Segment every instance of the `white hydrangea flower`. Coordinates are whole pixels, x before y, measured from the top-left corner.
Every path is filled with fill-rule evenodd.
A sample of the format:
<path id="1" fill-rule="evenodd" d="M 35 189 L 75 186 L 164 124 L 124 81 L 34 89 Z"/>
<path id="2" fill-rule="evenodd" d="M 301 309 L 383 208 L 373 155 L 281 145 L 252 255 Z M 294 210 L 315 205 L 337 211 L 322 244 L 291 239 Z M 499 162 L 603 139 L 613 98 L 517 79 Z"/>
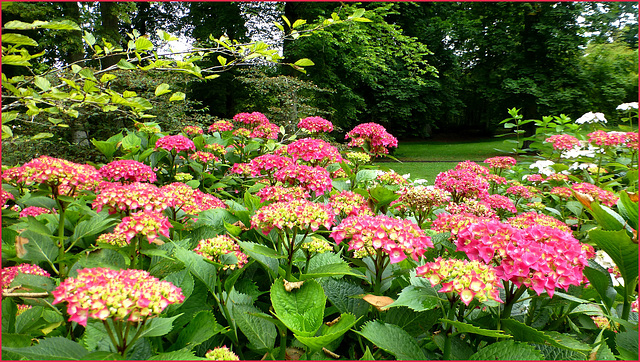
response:
<path id="1" fill-rule="evenodd" d="M 631 109 L 638 109 L 638 102 L 631 102 L 629 103 L 625 103 L 618 105 L 616 109 L 618 110 L 627 111 Z"/>
<path id="2" fill-rule="evenodd" d="M 555 164 L 553 161 L 547 160 L 539 160 L 529 166 L 530 169 L 538 169 L 538 173 L 544 174 L 545 176 L 549 176 L 552 174 L 556 173 L 554 169 L 550 167 Z"/>
<path id="3" fill-rule="evenodd" d="M 601 250 L 597 250 L 594 259 L 594 261 L 606 269 L 613 268 L 617 265 L 615 263 L 607 253 Z M 625 284 L 622 278 L 615 278 L 614 275 L 611 275 L 612 281 L 614 286 L 623 285 Z"/>
<path id="4" fill-rule="evenodd" d="M 569 170 L 584 170 L 593 167 L 597 167 L 597 165 L 593 163 L 582 163 L 574 162 L 569 168 Z"/>
<path id="5" fill-rule="evenodd" d="M 413 184 L 419 185 L 423 185 L 428 183 L 429 182 L 425 179 L 417 179 L 413 181 Z"/>
<path id="6" fill-rule="evenodd" d="M 561 154 L 561 158 L 570 159 L 574 158 L 585 157 L 594 158 L 596 153 L 599 149 L 599 147 L 594 147 L 589 145 L 587 149 L 584 149 L 580 146 L 575 146 L 573 149 L 565 151 Z"/>
<path id="7" fill-rule="evenodd" d="M 401 176 L 405 179 L 409 179 L 410 177 L 410 173 L 408 173 Z"/>
<path id="8" fill-rule="evenodd" d="M 597 112 L 596 113 L 592 112 L 587 112 L 589 113 L 586 113 L 575 121 L 576 124 L 583 124 L 588 123 L 588 124 L 601 122 L 602 123 L 607 123 L 607 121 L 603 113 Z"/>

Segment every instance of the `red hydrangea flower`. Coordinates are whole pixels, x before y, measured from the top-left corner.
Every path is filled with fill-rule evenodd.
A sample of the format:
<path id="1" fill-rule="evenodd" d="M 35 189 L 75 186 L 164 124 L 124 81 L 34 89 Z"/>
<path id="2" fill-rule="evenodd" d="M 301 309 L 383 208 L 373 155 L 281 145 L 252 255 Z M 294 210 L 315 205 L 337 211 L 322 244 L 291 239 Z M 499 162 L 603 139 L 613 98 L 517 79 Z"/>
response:
<path id="1" fill-rule="evenodd" d="M 316 195 L 322 195 L 331 190 L 332 188 L 332 181 L 329 172 L 321 166 L 313 167 L 295 164 L 291 164 L 275 172 L 273 176 L 276 180 L 285 184 L 302 186 L 305 190 L 315 192 Z"/>
<path id="2" fill-rule="evenodd" d="M 507 219 L 507 223 L 517 228 L 525 228 L 537 225 L 546 226 L 555 228 L 559 229 L 563 231 L 570 232 L 571 228 L 563 222 L 551 216 L 543 214 L 538 213 L 534 211 L 530 211 L 519 214 Z"/>
<path id="3" fill-rule="evenodd" d="M 308 230 L 317 231 L 321 225 L 328 229 L 333 225 L 335 216 L 333 210 L 327 205 L 312 202 L 307 200 L 298 199 L 292 201 L 272 203 L 261 208 L 252 216 L 251 221 L 252 227 L 261 231 L 266 235 L 274 228 L 282 230 L 287 229 L 292 231 L 295 227 L 299 230 Z"/>
<path id="4" fill-rule="evenodd" d="M 490 174 L 490 170 L 486 167 L 478 164 L 472 161 L 467 160 L 462 162 L 458 163 L 455 168 L 457 170 L 468 170 L 478 175 L 480 175 L 485 176 Z"/>
<path id="5" fill-rule="evenodd" d="M 130 182 L 150 182 L 152 183 L 156 181 L 157 177 L 152 168 L 140 162 L 133 160 L 115 160 L 101 167 L 98 171 L 102 177 L 110 181 L 121 181 L 119 180 Z"/>
<path id="6" fill-rule="evenodd" d="M 394 171 L 389 171 L 378 175 L 376 178 L 377 181 L 385 185 L 407 185 L 408 181 L 402 176 L 396 172 Z"/>
<path id="7" fill-rule="evenodd" d="M 40 156 L 38 159 L 34 159 L 23 165 L 23 169 L 25 180 L 27 184 L 40 183 L 49 185 L 54 193 L 61 195 L 72 195 L 75 190 L 93 190 L 100 183 L 101 178 L 97 170 L 93 167 L 89 165 L 74 163 L 63 159 L 59 159 L 47 156 Z"/>
<path id="8" fill-rule="evenodd" d="M 198 126 L 186 126 L 183 128 L 183 132 L 186 134 L 193 136 L 202 135 L 204 132 L 202 128 Z"/>
<path id="9" fill-rule="evenodd" d="M 1 190 L 0 188 L 0 207 L 4 207 L 6 203 L 9 199 L 14 200 L 15 200 L 14 195 L 6 191 L 2 188 Z"/>
<path id="10" fill-rule="evenodd" d="M 168 238 L 170 237 L 169 230 L 172 226 L 169 221 L 168 218 L 161 213 L 152 211 L 141 211 L 123 218 L 120 224 L 115 227 L 114 233 L 119 234 L 124 234 L 128 243 L 134 237 L 139 234 L 147 237 L 149 243 L 163 244 L 163 242 L 156 240 L 160 234 Z"/>
<path id="11" fill-rule="evenodd" d="M 34 217 L 43 214 L 50 214 L 52 213 L 50 209 L 42 208 L 43 207 L 29 206 L 31 207 L 27 207 L 20 212 L 19 217 L 25 217 L 32 216 Z"/>
<path id="12" fill-rule="evenodd" d="M 275 186 L 267 186 L 259 190 L 255 195 L 261 198 L 261 202 L 273 201 L 277 202 L 290 201 L 297 199 L 308 199 L 310 196 L 308 192 L 303 188 L 299 186 L 285 187 L 279 185 Z"/>
<path id="13" fill-rule="evenodd" d="M 265 115 L 259 112 L 255 112 L 251 113 L 242 113 L 236 114 L 233 118 L 234 121 L 245 124 L 255 126 L 264 123 L 268 123 L 269 121 Z"/>
<path id="14" fill-rule="evenodd" d="M 166 150 L 170 152 L 174 150 L 177 152 L 186 151 L 195 151 L 196 149 L 195 145 L 192 140 L 184 136 L 180 135 L 174 135 L 172 136 L 165 136 L 157 140 L 155 147 L 156 149 L 161 148 Z"/>
<path id="15" fill-rule="evenodd" d="M 576 146 L 580 145 L 579 139 L 573 136 L 566 134 L 562 134 L 558 135 L 553 135 L 544 140 L 545 142 L 552 143 L 555 150 L 571 150 Z"/>
<path id="16" fill-rule="evenodd" d="M 316 117 L 308 117 L 303 119 L 298 123 L 297 127 L 305 130 L 311 133 L 329 132 L 333 131 L 333 124 L 329 121 L 323 118 L 315 116 Z"/>
<path id="17" fill-rule="evenodd" d="M 617 146 L 625 143 L 627 139 L 626 133 L 620 132 L 607 132 L 600 130 L 587 134 L 590 143 L 600 146 Z"/>
<path id="18" fill-rule="evenodd" d="M 1 277 L 2 289 L 8 288 L 18 274 L 20 273 L 32 275 L 37 275 L 41 276 L 50 277 L 49 273 L 36 265 L 28 264 L 24 263 L 19 265 L 5 268 L 2 268 L 1 273 Z"/>
<path id="19" fill-rule="evenodd" d="M 196 152 L 191 155 L 190 154 L 190 159 L 195 160 L 201 163 L 206 164 L 210 162 L 218 162 L 218 158 L 213 154 L 208 152 L 200 151 L 196 151 Z"/>
<path id="20" fill-rule="evenodd" d="M 132 269 L 112 270 L 107 268 L 79 269 L 76 278 L 68 278 L 59 285 L 52 293 L 54 297 L 53 304 L 68 302 L 67 311 L 70 316 L 69 321 L 74 321 L 81 325 L 86 326 L 89 318 L 103 320 L 111 319 L 135 322 L 158 316 L 169 305 L 184 302 L 184 296 L 179 288 L 167 281 L 160 281 L 145 271 Z"/>
<path id="21" fill-rule="evenodd" d="M 344 239 L 349 239 L 349 250 L 355 250 L 354 256 L 361 257 L 376 254 L 375 250 L 381 250 L 388 254 L 391 263 L 397 263 L 403 260 L 409 255 L 417 262 L 424 253 L 426 248 L 433 247 L 431 240 L 416 224 L 408 220 L 395 219 L 383 215 L 375 216 L 362 215 L 348 217 L 332 230 L 330 235 L 339 245 Z"/>
<path id="22" fill-rule="evenodd" d="M 109 207 L 109 214 L 126 211 L 141 210 L 161 212 L 168 207 L 167 201 L 161 190 L 156 186 L 152 184 L 134 182 L 134 183 L 123 185 L 115 183 L 106 183 L 102 184 L 98 194 L 97 194 L 92 206 L 99 213 L 105 205 Z"/>
<path id="23" fill-rule="evenodd" d="M 218 132 L 223 132 L 233 130 L 234 127 L 232 123 L 224 120 L 219 121 L 213 123 L 213 124 L 209 126 L 208 131 L 212 133 L 217 131 Z"/>
<path id="24" fill-rule="evenodd" d="M 397 148 L 398 144 L 398 140 L 386 131 L 384 127 L 375 123 L 364 123 L 356 126 L 356 127 L 346 134 L 345 139 L 351 139 L 348 145 L 350 147 L 361 147 L 367 144 L 370 152 L 376 156 L 389 153 L 388 147 L 393 147 Z"/>
<path id="25" fill-rule="evenodd" d="M 627 132 L 625 136 L 625 146 L 631 149 L 637 150 L 638 149 L 639 141 L 639 134 L 635 132 Z"/>
<path id="26" fill-rule="evenodd" d="M 339 193 L 331 195 L 329 199 L 329 205 L 335 210 L 337 214 L 341 214 L 343 216 L 373 215 L 373 211 L 369 207 L 366 199 L 361 195 L 351 191 L 343 191 Z"/>
<path id="27" fill-rule="evenodd" d="M 325 165 L 329 163 L 334 163 L 341 162 L 342 158 L 338 149 L 327 142 L 322 140 L 310 138 L 306 138 L 297 140 L 286 146 L 286 153 L 290 155 L 295 162 L 299 159 L 309 162 L 313 165 Z"/>
<path id="28" fill-rule="evenodd" d="M 248 259 L 247 255 L 241 252 L 239 245 L 231 237 L 224 235 L 220 235 L 212 238 L 200 240 L 197 246 L 193 251 L 202 256 L 212 261 L 219 263 L 224 264 L 220 256 L 232 253 L 237 257 L 237 264 L 226 264 L 223 266 L 223 270 L 241 268 L 247 263 Z"/>
<path id="29" fill-rule="evenodd" d="M 592 198 L 596 201 L 600 202 L 605 205 L 611 207 L 617 203 L 618 197 L 614 193 L 610 191 L 604 190 L 590 183 L 574 183 L 571 187 L 573 191 L 590 196 Z"/>
<path id="30" fill-rule="evenodd" d="M 420 186 L 414 186 L 410 187 L 406 187 L 396 192 L 401 196 L 396 200 L 390 204 L 403 212 L 409 211 L 413 212 L 416 216 L 421 215 L 425 216 L 435 207 L 446 205 L 449 202 L 450 198 L 444 191 L 432 187 Z"/>
<path id="31" fill-rule="evenodd" d="M 458 202 L 464 198 L 481 198 L 486 196 L 489 185 L 485 178 L 470 170 L 466 169 L 462 169 L 460 170 L 451 170 L 439 173 L 436 178 L 435 183 L 435 187 L 441 189 L 450 193 L 454 202 Z"/>
<path id="32" fill-rule="evenodd" d="M 484 163 L 488 163 L 492 168 L 497 169 L 509 169 L 517 163 L 516 159 L 512 157 L 506 156 L 498 156 L 490 158 L 484 160 Z"/>
<path id="33" fill-rule="evenodd" d="M 164 186 L 160 189 L 166 199 L 168 206 L 174 208 L 176 211 L 181 210 L 190 215 L 196 215 L 205 210 L 217 208 L 226 208 L 226 204 L 216 197 L 193 188 L 181 182 L 174 182 L 174 183 Z"/>
<path id="34" fill-rule="evenodd" d="M 491 299 L 502 303 L 503 302 L 500 298 L 498 288 L 502 288 L 499 282 L 496 269 L 491 266 L 483 264 L 477 261 L 473 261 L 450 259 L 443 259 L 439 257 L 432 262 L 416 268 L 416 275 L 422 277 L 427 278 L 433 286 L 441 284 L 441 289 L 437 292 L 446 293 L 455 293 L 459 294 L 462 301 L 467 305 L 475 298 L 481 303 Z"/>
<path id="35" fill-rule="evenodd" d="M 270 154 L 266 154 L 254 158 L 249 162 L 249 166 L 251 176 L 256 177 L 271 177 L 273 173 L 288 166 L 293 165 L 294 161 L 291 159 L 286 157 Z"/>
<path id="36" fill-rule="evenodd" d="M 266 123 L 261 123 L 255 126 L 251 131 L 248 137 L 253 138 L 273 139 L 277 139 L 277 135 L 280 130 L 279 126 L 276 125 L 269 122 L 264 122 Z"/>
<path id="37" fill-rule="evenodd" d="M 570 188 L 566 187 L 554 187 L 550 190 L 550 194 L 558 196 L 562 198 L 568 199 L 573 197 L 573 192 Z"/>
<path id="38" fill-rule="evenodd" d="M 519 185 L 508 187 L 504 193 L 527 199 L 531 199 L 531 198 L 535 197 L 536 191 L 537 193 L 536 188 Z"/>

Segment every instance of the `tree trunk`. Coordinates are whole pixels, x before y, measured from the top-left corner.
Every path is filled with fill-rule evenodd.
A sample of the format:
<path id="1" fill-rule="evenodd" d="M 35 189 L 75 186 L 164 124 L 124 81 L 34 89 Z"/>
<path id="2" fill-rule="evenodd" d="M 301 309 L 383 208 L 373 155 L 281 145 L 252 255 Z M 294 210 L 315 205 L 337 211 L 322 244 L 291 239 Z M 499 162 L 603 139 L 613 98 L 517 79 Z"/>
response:
<path id="1" fill-rule="evenodd" d="M 69 42 L 73 44 L 73 48 L 69 50 L 66 56 L 66 63 L 73 63 L 80 60 L 84 58 L 84 48 L 82 38 L 82 31 L 69 31 Z M 80 24 L 80 12 L 79 3 L 75 2 L 63 2 L 62 5 L 65 18 L 73 21 L 77 24 Z"/>
<path id="2" fill-rule="evenodd" d="M 118 30 L 119 30 L 119 22 L 116 10 L 118 3 L 108 2 L 100 2 L 99 7 L 102 25 L 101 34 L 103 39 L 115 45 L 121 45 L 122 40 Z M 119 60 L 121 56 L 110 56 L 102 59 L 102 68 L 104 69 L 116 64 Z"/>

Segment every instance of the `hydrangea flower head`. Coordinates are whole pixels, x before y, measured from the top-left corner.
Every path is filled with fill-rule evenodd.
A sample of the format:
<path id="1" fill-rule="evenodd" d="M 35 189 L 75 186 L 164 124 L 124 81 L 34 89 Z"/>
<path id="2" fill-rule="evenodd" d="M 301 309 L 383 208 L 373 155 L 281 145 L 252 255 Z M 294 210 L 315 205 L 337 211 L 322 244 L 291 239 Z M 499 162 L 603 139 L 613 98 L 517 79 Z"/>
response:
<path id="1" fill-rule="evenodd" d="M 535 189 L 536 188 L 519 185 L 514 185 L 516 186 L 511 186 L 505 190 L 506 195 L 507 194 L 526 199 L 530 199 L 536 196 L 537 190 Z"/>
<path id="2" fill-rule="evenodd" d="M 376 176 L 376 181 L 384 185 L 407 185 L 408 181 L 401 175 L 394 171 L 388 171 L 390 172 L 385 172 L 381 173 Z"/>
<path id="3" fill-rule="evenodd" d="M 592 112 L 587 112 L 575 121 L 576 124 L 583 124 L 588 123 L 586 124 L 599 123 L 607 123 L 607 121 L 603 113 L 597 112 L 596 113 Z"/>
<path id="4" fill-rule="evenodd" d="M 451 232 L 450 240 L 455 240 L 460 230 L 464 229 L 467 225 L 487 221 L 495 220 L 495 217 L 482 217 L 466 212 L 458 214 L 439 213 L 436 217 L 431 226 L 431 229 L 439 233 Z"/>
<path id="5" fill-rule="evenodd" d="M 170 237 L 169 230 L 172 226 L 169 221 L 168 218 L 161 213 L 153 211 L 141 211 L 123 218 L 120 224 L 115 227 L 114 233 L 119 234 L 124 234 L 128 243 L 135 235 L 142 235 L 148 238 L 149 243 L 163 244 L 163 242 L 156 240 L 160 234 L 168 238 Z"/>
<path id="6" fill-rule="evenodd" d="M 101 178 L 97 170 L 93 167 L 89 165 L 75 163 L 62 159 L 55 158 L 47 156 L 41 156 L 38 158 L 34 159 L 23 165 L 23 174 L 27 184 L 40 183 L 49 185 L 58 194 L 72 195 L 73 191 L 82 189 L 93 190 L 99 183 Z"/>
<path id="7" fill-rule="evenodd" d="M 279 126 L 276 125 L 269 122 L 264 122 L 266 123 L 261 123 L 255 126 L 251 131 L 248 137 L 253 138 L 273 139 L 277 139 L 277 135 L 280 130 Z"/>
<path id="8" fill-rule="evenodd" d="M 476 216 L 494 218 L 498 214 L 492 208 L 490 204 L 482 200 L 472 199 L 463 199 L 461 203 L 456 203 L 450 202 L 444 210 L 452 214 L 472 214 Z"/>
<path id="9" fill-rule="evenodd" d="M 309 230 L 316 231 L 322 226 L 328 229 L 333 225 L 335 217 L 333 210 L 327 205 L 312 202 L 307 200 L 298 199 L 290 201 L 272 203 L 261 208 L 252 216 L 251 221 L 252 227 L 261 231 L 266 235 L 274 228 L 282 230 L 292 230 L 296 228 L 299 230 Z"/>
<path id="10" fill-rule="evenodd" d="M 123 247 L 129 244 L 125 234 L 113 232 L 114 233 L 105 233 L 100 235 L 96 240 L 97 243 L 103 243 L 112 245 L 120 247 Z"/>
<path id="11" fill-rule="evenodd" d="M 359 164 L 366 164 L 370 162 L 371 161 L 371 157 L 366 153 L 362 152 L 348 152 L 345 154 L 345 158 L 354 163 Z"/>
<path id="12" fill-rule="evenodd" d="M 590 183 L 575 183 L 570 187 L 573 191 L 588 195 L 596 201 L 600 202 L 605 205 L 611 207 L 617 203 L 618 197 L 614 193 L 610 191 L 604 190 Z"/>
<path id="13" fill-rule="evenodd" d="M 189 135 L 193 136 L 202 135 L 204 132 L 202 128 L 198 126 L 185 126 L 182 131 L 186 134 Z"/>
<path id="14" fill-rule="evenodd" d="M 2 289 L 8 288 L 15 278 L 19 273 L 49 277 L 51 276 L 49 273 L 36 265 L 28 264 L 24 263 L 16 266 L 2 268 L 1 273 L 1 277 Z"/>
<path id="15" fill-rule="evenodd" d="M 624 103 L 617 106 L 616 110 L 628 111 L 632 109 L 634 109 L 638 110 L 638 102 L 631 102 L 629 103 Z"/>
<path id="16" fill-rule="evenodd" d="M 89 318 L 103 320 L 112 319 L 135 322 L 158 316 L 168 305 L 184 302 L 184 296 L 179 288 L 167 281 L 160 281 L 145 271 L 132 269 L 113 270 L 106 268 L 78 269 L 76 278 L 68 278 L 59 285 L 52 293 L 54 297 L 53 304 L 68 302 L 67 311 L 70 316 L 69 321 L 74 321 L 85 327 Z"/>
<path id="17" fill-rule="evenodd" d="M 196 152 L 191 155 L 190 154 L 190 159 L 197 161 L 203 164 L 206 164 L 210 162 L 218 162 L 218 158 L 212 153 L 207 152 L 203 151 L 196 151 Z"/>
<path id="18" fill-rule="evenodd" d="M 516 159 L 512 157 L 506 156 L 497 156 L 495 157 L 489 158 L 484 160 L 484 164 L 485 163 L 489 164 L 491 168 L 498 169 L 509 169 L 517 163 Z"/>
<path id="19" fill-rule="evenodd" d="M 525 212 L 514 216 L 507 219 L 507 223 L 514 227 L 521 229 L 537 225 L 552 227 L 567 232 L 571 232 L 571 228 L 565 223 L 551 216 L 539 213 L 532 211 L 528 212 Z"/>
<path id="20" fill-rule="evenodd" d="M 255 195 L 261 198 L 261 202 L 273 201 L 278 202 L 287 201 L 291 201 L 297 199 L 308 199 L 310 196 L 306 190 L 300 186 L 285 187 L 279 185 L 275 186 L 267 186 L 259 190 Z"/>
<path id="21" fill-rule="evenodd" d="M 233 130 L 234 127 L 232 123 L 224 120 L 219 121 L 213 123 L 213 124 L 209 126 L 208 131 L 212 133 L 215 132 L 222 132 L 229 131 Z"/>
<path id="22" fill-rule="evenodd" d="M 212 238 L 201 240 L 199 241 L 197 246 L 194 250 L 195 253 L 204 257 L 212 261 L 224 264 L 221 258 L 222 255 L 230 254 L 233 253 L 237 260 L 237 264 L 226 264 L 223 266 L 223 270 L 241 268 L 247 263 L 248 259 L 247 255 L 241 252 L 239 245 L 231 237 L 224 235 L 219 235 Z"/>
<path id="23" fill-rule="evenodd" d="M 215 143 L 211 144 L 204 145 L 204 149 L 205 149 L 210 152 L 217 156 L 221 156 L 225 154 L 227 152 L 226 151 L 225 147 L 219 144 Z"/>
<path id="24" fill-rule="evenodd" d="M 208 360 L 221 361 L 232 361 L 239 360 L 239 357 L 234 353 L 226 346 L 217 347 L 212 350 L 207 351 L 204 357 Z"/>
<path id="25" fill-rule="evenodd" d="M 310 253 L 323 253 L 334 250 L 333 249 L 332 245 L 327 241 L 314 236 L 309 240 L 304 242 L 301 246 L 302 250 L 306 250 Z"/>
<path id="26" fill-rule="evenodd" d="M 253 158 L 248 164 L 248 168 L 250 169 L 250 173 L 252 177 L 271 177 L 272 174 L 277 171 L 293 164 L 295 162 L 291 159 L 286 157 L 272 154 L 266 154 Z"/>
<path id="27" fill-rule="evenodd" d="M 301 129 L 305 130 L 311 133 L 329 132 L 333 131 L 333 124 L 329 121 L 321 117 L 314 116 L 316 117 L 307 117 L 303 119 L 298 123 L 297 127 Z"/>
<path id="28" fill-rule="evenodd" d="M 512 200 L 506 196 L 497 194 L 491 194 L 486 197 L 483 201 L 489 204 L 491 208 L 495 210 L 500 209 L 506 210 L 516 214 L 517 210 Z"/>
<path id="29" fill-rule="evenodd" d="M 550 194 L 555 195 L 561 198 L 567 199 L 572 198 L 573 194 L 573 192 L 570 188 L 566 187 L 553 187 L 550 191 L 549 190 Z"/>
<path id="30" fill-rule="evenodd" d="M 481 198 L 485 196 L 489 187 L 489 183 L 483 177 L 468 169 L 461 169 L 459 170 L 451 170 L 444 172 L 438 174 L 434 183 L 436 188 L 446 191 L 450 193 L 454 202 L 458 202 L 464 198 Z"/>
<path id="31" fill-rule="evenodd" d="M 450 201 L 450 197 L 443 190 L 431 187 L 423 186 L 410 186 L 402 189 L 397 192 L 400 196 L 397 200 L 390 204 L 394 206 L 401 211 L 411 211 L 416 214 L 425 214 L 430 212 L 435 207 L 446 205 Z"/>
<path id="32" fill-rule="evenodd" d="M 338 244 L 349 238 L 349 250 L 355 250 L 354 256 L 360 256 L 375 255 L 375 250 L 381 250 L 388 255 L 391 263 L 396 263 L 402 261 L 409 255 L 417 262 L 424 253 L 426 248 L 433 247 L 431 240 L 416 224 L 408 220 L 403 220 L 392 218 L 383 215 L 375 216 L 362 215 L 345 218 L 338 226 L 334 227 L 330 235 Z"/>
<path id="33" fill-rule="evenodd" d="M 315 192 L 316 195 L 322 195 L 330 191 L 333 187 L 329 172 L 322 167 L 318 166 L 314 167 L 303 165 L 299 165 L 294 163 L 283 168 L 277 171 L 273 174 L 273 177 L 284 184 L 294 185 L 298 185 L 310 192 Z"/>
<path id="34" fill-rule="evenodd" d="M 108 206 L 110 214 L 127 211 L 141 210 L 161 212 L 169 206 L 162 191 L 155 185 L 146 183 L 134 182 L 134 183 L 123 185 L 116 183 L 103 183 L 92 205 L 97 212 L 101 211 L 103 207 Z"/>
<path id="35" fill-rule="evenodd" d="M 439 257 L 433 261 L 416 268 L 416 275 L 422 277 L 427 278 L 433 286 L 440 284 L 442 286 L 439 292 L 446 293 L 455 293 L 459 294 L 462 301 L 467 305 L 475 298 L 480 302 L 484 302 L 488 300 L 494 300 L 499 302 L 503 302 L 499 296 L 500 280 L 494 267 L 476 261 L 472 261 L 451 259 L 443 259 Z"/>
<path id="36" fill-rule="evenodd" d="M 286 153 L 290 155 L 295 162 L 299 159 L 309 162 L 313 165 L 324 165 L 331 163 L 341 162 L 342 158 L 338 149 L 327 142 L 319 139 L 307 138 L 297 140 L 286 146 Z"/>
<path id="37" fill-rule="evenodd" d="M 186 184 L 179 182 L 176 182 L 162 187 L 161 191 L 164 195 L 168 206 L 174 208 L 176 211 L 181 210 L 188 214 L 195 215 L 205 210 L 217 208 L 226 208 L 226 204 L 216 197 L 205 193 Z"/>
<path id="38" fill-rule="evenodd" d="M 639 134 L 635 132 L 627 132 L 626 135 L 625 142 L 625 146 L 633 150 L 637 150 L 638 149 L 639 141 Z"/>
<path id="39" fill-rule="evenodd" d="M 268 118 L 263 114 L 259 112 L 253 112 L 251 113 L 242 113 L 236 114 L 233 118 L 234 121 L 237 122 L 252 126 L 255 126 L 260 124 L 269 122 Z"/>
<path id="40" fill-rule="evenodd" d="M 466 160 L 468 161 L 463 161 L 457 164 L 455 168 L 457 170 L 468 170 L 479 175 L 485 176 L 490 174 L 490 170 L 486 167 L 478 164 L 472 161 Z"/>
<path id="41" fill-rule="evenodd" d="M 363 196 L 352 191 L 345 190 L 330 196 L 329 200 L 329 204 L 336 212 L 336 213 L 346 217 L 347 216 L 369 215 L 373 216 L 373 212 L 369 207 L 367 201 Z"/>
<path id="42" fill-rule="evenodd" d="M 19 217 L 25 217 L 32 216 L 34 217 L 43 214 L 50 214 L 53 212 L 49 209 L 43 208 L 41 207 L 32 206 L 24 208 L 21 212 L 20 211 Z"/>
<path id="43" fill-rule="evenodd" d="M 184 136 L 180 135 L 168 135 L 170 136 L 165 136 L 157 140 L 155 146 L 156 149 L 161 148 L 166 150 L 170 152 L 174 150 L 177 152 L 186 151 L 196 151 L 195 145 L 192 140 Z"/>
<path id="44" fill-rule="evenodd" d="M 566 134 L 562 134 L 558 135 L 553 135 L 544 140 L 545 142 L 552 143 L 554 150 L 571 150 L 576 146 L 580 146 L 580 141 L 576 137 Z"/>
<path id="45" fill-rule="evenodd" d="M 23 184 L 26 182 L 26 178 L 24 174 L 24 166 L 19 166 L 15 167 L 9 168 L 2 170 L 2 181 L 15 185 Z"/>
<path id="46" fill-rule="evenodd" d="M 110 181 L 135 182 L 148 182 L 152 183 L 156 181 L 157 177 L 152 168 L 140 162 L 133 160 L 115 160 L 101 167 L 98 171 L 100 176 Z"/>
<path id="47" fill-rule="evenodd" d="M 1 190 L 0 188 L 0 207 L 3 207 L 9 199 L 14 200 L 15 200 L 14 195 L 6 191 L 2 188 Z"/>
<path id="48" fill-rule="evenodd" d="M 375 156 L 389 153 L 388 147 L 392 147 L 397 148 L 398 144 L 398 140 L 386 131 L 384 127 L 376 123 L 364 123 L 356 126 L 356 127 L 346 134 L 345 139 L 351 139 L 349 143 L 349 147 L 361 147 L 367 144 L 370 152 Z"/>

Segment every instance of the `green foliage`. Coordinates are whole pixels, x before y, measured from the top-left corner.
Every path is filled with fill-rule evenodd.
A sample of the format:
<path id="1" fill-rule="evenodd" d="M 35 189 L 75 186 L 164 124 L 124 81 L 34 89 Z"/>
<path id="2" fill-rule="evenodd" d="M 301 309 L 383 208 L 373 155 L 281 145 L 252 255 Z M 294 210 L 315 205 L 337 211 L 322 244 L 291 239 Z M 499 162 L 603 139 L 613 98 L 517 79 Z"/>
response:
<path id="1" fill-rule="evenodd" d="M 513 342 L 515 341 L 510 340 L 495 343 L 481 349 L 469 358 L 471 360 L 544 360 L 543 355 L 533 347 L 525 343 Z"/>
<path id="2" fill-rule="evenodd" d="M 393 355 L 399 360 L 426 360 L 426 356 L 414 338 L 398 326 L 377 321 L 374 320 L 366 323 L 358 333 L 373 343 L 380 348 Z"/>

